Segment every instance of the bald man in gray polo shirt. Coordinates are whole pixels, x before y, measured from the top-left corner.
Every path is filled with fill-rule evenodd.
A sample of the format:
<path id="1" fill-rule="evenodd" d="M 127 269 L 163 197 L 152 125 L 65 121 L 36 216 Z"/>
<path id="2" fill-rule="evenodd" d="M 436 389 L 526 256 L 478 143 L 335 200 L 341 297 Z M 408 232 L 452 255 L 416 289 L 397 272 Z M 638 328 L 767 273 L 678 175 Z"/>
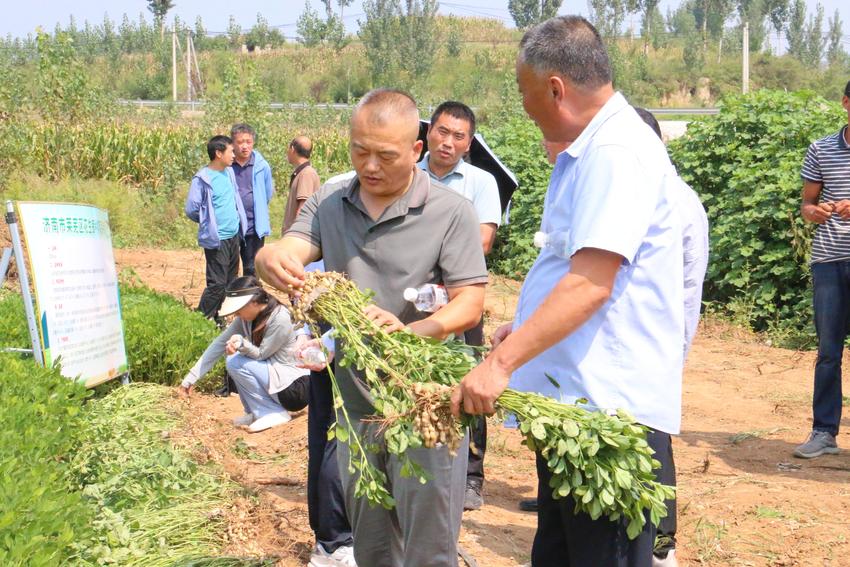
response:
<path id="1" fill-rule="evenodd" d="M 390 332 L 406 327 L 421 335 L 440 338 L 472 328 L 481 318 L 487 274 L 479 233 L 478 219 L 470 202 L 415 167 L 423 143 L 417 140 L 419 115 L 412 97 L 400 91 L 381 89 L 368 93 L 357 106 L 351 120 L 350 152 L 357 178 L 326 185 L 308 201 L 283 240 L 262 250 L 256 261 L 261 278 L 275 286 L 302 285 L 305 265 L 322 257 L 328 270 L 346 272 L 360 287 L 374 290 L 376 304 L 367 308 L 366 315 Z M 424 486 L 415 479 L 401 477 L 399 460 L 384 449 L 368 457 L 388 477 L 388 486 L 397 504 L 393 511 L 371 506 L 354 496 L 354 477 L 348 472 L 348 449 L 342 444 L 338 460 L 354 535 L 355 557 L 359 565 L 371 567 L 457 566 L 457 542 L 460 530 L 466 471 L 466 444 L 452 457 L 446 448 L 412 450 L 411 457 L 434 475 Z M 350 368 L 334 368 L 346 408 L 361 436 L 377 434 L 377 425 L 361 420 L 375 412 L 367 387 Z M 419 312 L 403 298 L 403 289 L 425 283 L 445 284 L 451 301 L 433 314 Z"/>

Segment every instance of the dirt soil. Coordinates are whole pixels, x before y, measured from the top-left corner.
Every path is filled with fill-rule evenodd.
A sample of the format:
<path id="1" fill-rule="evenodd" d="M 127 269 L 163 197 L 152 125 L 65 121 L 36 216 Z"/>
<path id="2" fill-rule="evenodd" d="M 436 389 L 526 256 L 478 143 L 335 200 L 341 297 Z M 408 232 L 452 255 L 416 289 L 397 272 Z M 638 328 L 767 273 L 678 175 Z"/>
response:
<path id="1" fill-rule="evenodd" d="M 681 565 L 850 567 L 850 451 L 809 461 L 794 459 L 791 454 L 795 445 L 803 441 L 809 429 L 814 353 L 771 348 L 750 335 L 715 322 L 703 323 L 685 369 L 682 434 L 673 440 L 679 487 L 678 557 Z M 195 395 L 187 404 L 188 427 L 202 444 L 205 457 L 220 462 L 231 476 L 250 490 L 243 509 L 232 511 L 231 548 L 233 552 L 280 557 L 280 566 L 305 565 L 313 542 L 306 508 L 306 412 L 298 413 L 289 425 L 255 435 L 231 426 L 230 420 L 242 412 L 238 399 Z M 536 486 L 533 457 L 520 443 L 518 433 L 491 422 L 486 459 L 485 507 L 465 514 L 460 544 L 483 567 L 511 567 L 527 563 L 537 517 L 517 510 L 518 499 L 535 496 Z M 196 305 L 203 287 L 203 257 L 201 251 L 132 250 L 115 250 L 119 269 L 132 269 L 145 284 Z M 519 288 L 518 282 L 496 278 L 489 287 L 486 306 L 489 330 L 511 317 Z M 839 445 L 850 446 L 850 435 L 840 434 Z"/>

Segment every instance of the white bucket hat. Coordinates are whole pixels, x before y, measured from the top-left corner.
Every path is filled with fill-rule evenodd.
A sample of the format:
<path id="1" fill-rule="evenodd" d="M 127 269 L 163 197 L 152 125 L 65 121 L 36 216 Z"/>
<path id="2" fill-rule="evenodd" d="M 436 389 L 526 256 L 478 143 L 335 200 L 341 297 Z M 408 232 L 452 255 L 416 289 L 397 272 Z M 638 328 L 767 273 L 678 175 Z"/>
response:
<path id="1" fill-rule="evenodd" d="M 255 286 L 236 289 L 226 291 L 225 298 L 219 310 L 218 315 L 224 317 L 236 313 L 258 295 L 262 288 Z"/>

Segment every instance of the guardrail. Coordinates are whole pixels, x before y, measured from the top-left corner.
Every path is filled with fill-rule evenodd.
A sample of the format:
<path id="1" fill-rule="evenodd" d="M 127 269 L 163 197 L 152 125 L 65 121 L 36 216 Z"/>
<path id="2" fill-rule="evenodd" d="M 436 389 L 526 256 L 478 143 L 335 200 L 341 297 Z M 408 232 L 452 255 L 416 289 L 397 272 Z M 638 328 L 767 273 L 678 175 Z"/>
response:
<path id="1" fill-rule="evenodd" d="M 195 111 L 202 110 L 206 103 L 205 101 L 183 101 L 149 100 L 138 100 L 118 99 L 120 104 L 142 108 L 156 108 L 173 106 L 185 110 Z M 269 104 L 269 109 L 273 110 L 290 109 L 303 110 L 316 109 L 351 110 L 355 105 L 343 103 L 289 103 L 275 102 Z M 657 115 L 711 115 L 720 113 L 718 108 L 646 108 L 650 113 Z"/>

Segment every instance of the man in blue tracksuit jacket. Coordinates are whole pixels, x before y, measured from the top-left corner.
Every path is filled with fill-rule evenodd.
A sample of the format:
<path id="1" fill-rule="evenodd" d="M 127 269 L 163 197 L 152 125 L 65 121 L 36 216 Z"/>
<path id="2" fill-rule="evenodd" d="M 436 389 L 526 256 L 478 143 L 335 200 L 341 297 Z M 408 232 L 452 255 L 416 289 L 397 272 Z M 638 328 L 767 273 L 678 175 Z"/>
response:
<path id="1" fill-rule="evenodd" d="M 258 250 L 263 246 L 265 237 L 270 234 L 269 203 L 274 194 L 274 187 L 270 165 L 254 147 L 256 139 L 256 131 L 249 124 L 239 123 L 231 127 L 231 137 L 233 141 L 235 158 L 232 167 L 236 179 L 237 191 L 245 209 L 247 220 L 245 235 L 241 242 L 240 253 L 242 264 L 242 275 L 255 275 L 254 266 L 254 259 Z"/>
<path id="2" fill-rule="evenodd" d="M 217 319 L 217 314 L 225 295 L 225 287 L 238 277 L 240 245 L 248 223 L 242 201 L 237 194 L 235 177 L 231 165 L 234 159 L 234 151 L 231 138 L 220 135 L 212 137 L 206 146 L 211 162 L 196 173 L 192 180 L 184 211 L 188 217 L 199 224 L 198 243 L 203 248 L 206 262 L 206 287 L 201 297 L 198 308 L 207 318 Z"/>

